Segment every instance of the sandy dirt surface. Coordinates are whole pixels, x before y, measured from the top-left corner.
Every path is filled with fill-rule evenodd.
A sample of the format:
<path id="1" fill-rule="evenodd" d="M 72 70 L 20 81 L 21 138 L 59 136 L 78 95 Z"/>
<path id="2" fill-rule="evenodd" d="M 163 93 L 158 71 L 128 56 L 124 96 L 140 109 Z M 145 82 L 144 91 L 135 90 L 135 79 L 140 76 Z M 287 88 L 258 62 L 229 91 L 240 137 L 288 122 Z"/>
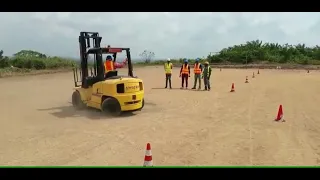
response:
<path id="1" fill-rule="evenodd" d="M 320 89 L 320 72 L 311 71 L 275 70 L 262 70 L 253 80 L 251 76 L 254 70 L 226 69 L 221 70 L 214 69 L 211 81 L 213 89 L 209 92 L 204 91 L 180 90 L 180 81 L 177 68 L 174 72 L 173 81 L 174 90 L 162 89 L 164 85 L 163 67 L 136 68 L 134 73 L 144 80 L 146 105 L 143 111 L 117 118 L 108 118 L 93 110 L 75 111 L 70 103 L 73 90 L 73 78 L 72 73 L 66 73 L 32 76 L 4 78 L 0 80 L 0 165 L 143 165 L 146 142 L 151 142 L 154 165 L 320 165 L 320 121 L 319 117 Z M 274 122 L 279 104 L 283 105 L 284 115 L 286 122 Z M 235 83 L 236 93 L 230 93 L 231 83 Z M 249 78 L 249 84 L 244 83 L 247 74 Z M 192 78 L 189 82 L 189 88 L 193 82 Z"/>

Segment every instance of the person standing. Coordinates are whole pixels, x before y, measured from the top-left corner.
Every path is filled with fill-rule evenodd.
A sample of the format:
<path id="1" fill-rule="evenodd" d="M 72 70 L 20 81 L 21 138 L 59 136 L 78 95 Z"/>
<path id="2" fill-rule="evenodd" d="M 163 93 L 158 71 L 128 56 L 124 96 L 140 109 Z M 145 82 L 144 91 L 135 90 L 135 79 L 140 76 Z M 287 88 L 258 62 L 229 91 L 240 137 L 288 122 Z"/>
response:
<path id="1" fill-rule="evenodd" d="M 204 81 L 205 89 L 203 90 L 208 90 L 209 92 L 211 88 L 210 83 L 210 79 L 212 70 L 210 66 L 209 67 L 209 63 L 210 62 L 206 61 L 203 69 L 202 76 L 202 77 Z"/>
<path id="2" fill-rule="evenodd" d="M 168 83 L 169 81 L 169 85 L 170 89 L 172 89 L 171 82 L 172 70 L 173 66 L 171 62 L 170 58 L 168 58 L 166 63 L 164 64 L 164 68 L 166 76 L 166 80 L 165 87 L 166 88 L 168 87 Z"/>
<path id="3" fill-rule="evenodd" d="M 197 58 L 195 61 L 194 68 L 194 85 L 192 89 L 196 89 L 197 82 L 199 81 L 199 85 L 198 90 L 202 89 L 201 88 L 201 80 L 202 66 L 200 62 L 199 63 L 200 59 L 201 58 Z"/>
<path id="4" fill-rule="evenodd" d="M 184 87 L 184 81 L 186 84 L 186 90 L 188 87 L 188 77 L 190 77 L 190 68 L 188 62 L 188 60 L 186 59 L 184 59 L 184 63 L 181 67 L 180 72 L 180 76 L 178 76 L 182 78 L 182 84 L 181 89 L 185 88 Z"/>

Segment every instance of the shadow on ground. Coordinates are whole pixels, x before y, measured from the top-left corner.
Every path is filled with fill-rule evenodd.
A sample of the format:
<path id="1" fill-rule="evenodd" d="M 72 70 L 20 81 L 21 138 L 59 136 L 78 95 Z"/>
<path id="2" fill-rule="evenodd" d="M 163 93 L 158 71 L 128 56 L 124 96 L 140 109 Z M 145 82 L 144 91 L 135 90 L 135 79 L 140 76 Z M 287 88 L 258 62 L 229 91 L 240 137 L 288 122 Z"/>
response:
<path id="1" fill-rule="evenodd" d="M 88 108 L 81 110 L 77 110 L 71 105 L 69 106 L 65 106 L 57 107 L 42 109 L 37 109 L 40 111 L 49 111 L 49 113 L 56 117 L 60 118 L 77 117 L 85 117 L 89 119 L 97 120 L 102 119 L 111 119 L 124 117 L 128 117 L 135 116 L 136 114 L 136 112 L 124 112 L 118 117 L 114 117 L 103 114 L 101 111 L 93 108 Z"/>
<path id="2" fill-rule="evenodd" d="M 181 90 L 183 89 L 177 88 L 171 88 L 173 89 L 167 88 L 162 88 L 156 87 L 154 88 L 150 88 L 153 90 L 167 90 L 165 89 L 170 90 Z"/>
<path id="3" fill-rule="evenodd" d="M 201 90 L 188 88 L 189 89 L 182 88 L 184 89 L 178 88 L 174 88 L 170 89 L 168 88 L 164 88 L 154 87 L 156 88 L 151 88 L 151 90 L 167 90 L 165 89 L 170 90 L 177 90 L 184 91 L 182 90 L 193 91 L 204 91 L 202 88 Z"/>

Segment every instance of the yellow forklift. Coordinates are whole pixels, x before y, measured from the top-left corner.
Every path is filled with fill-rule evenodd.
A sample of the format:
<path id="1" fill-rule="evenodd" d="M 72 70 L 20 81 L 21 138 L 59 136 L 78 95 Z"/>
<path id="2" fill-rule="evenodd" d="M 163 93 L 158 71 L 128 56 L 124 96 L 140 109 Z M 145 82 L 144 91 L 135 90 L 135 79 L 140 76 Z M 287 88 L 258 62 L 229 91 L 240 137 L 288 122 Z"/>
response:
<path id="1" fill-rule="evenodd" d="M 102 37 L 100 37 L 98 32 L 80 32 L 79 40 L 80 50 L 80 61 L 81 66 L 79 71 L 80 79 L 78 75 L 78 70 L 75 68 L 73 72 L 74 76 L 75 90 L 72 95 L 72 103 L 75 108 L 80 109 L 90 107 L 98 109 L 107 114 L 114 116 L 119 116 L 122 112 L 129 111 L 134 111 L 141 110 L 144 106 L 144 88 L 143 81 L 133 76 L 133 70 L 130 52 L 130 48 L 124 48 L 102 47 L 100 46 Z M 113 56 L 113 60 L 115 63 L 118 52 L 122 54 L 123 50 L 126 54 L 128 66 L 128 76 L 118 75 L 118 71 L 115 70 L 105 73 L 104 63 L 102 56 L 104 54 L 108 54 Z M 91 70 L 91 74 L 89 77 L 88 58 L 91 53 L 93 56 L 93 67 Z M 90 49 L 90 42 L 92 42 L 93 47 Z"/>

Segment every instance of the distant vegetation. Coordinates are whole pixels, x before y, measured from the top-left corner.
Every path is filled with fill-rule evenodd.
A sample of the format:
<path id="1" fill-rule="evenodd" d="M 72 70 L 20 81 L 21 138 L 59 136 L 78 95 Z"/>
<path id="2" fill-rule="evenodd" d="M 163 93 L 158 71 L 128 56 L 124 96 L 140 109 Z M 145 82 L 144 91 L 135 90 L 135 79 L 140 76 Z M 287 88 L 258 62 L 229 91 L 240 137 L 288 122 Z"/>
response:
<path id="1" fill-rule="evenodd" d="M 151 62 L 155 55 L 155 53 L 151 51 L 145 50 L 139 55 L 142 59 L 143 61 L 143 62 L 147 64 Z"/>
<path id="2" fill-rule="evenodd" d="M 305 44 L 290 45 L 288 44 L 281 45 L 277 43 L 264 43 L 259 40 L 254 41 L 249 41 L 245 43 L 247 44 L 236 45 L 223 49 L 215 54 L 209 54 L 206 59 L 202 61 L 207 60 L 211 63 L 216 64 L 258 64 L 262 63 L 277 64 L 281 63 L 286 64 L 291 63 L 289 64 L 314 65 L 320 65 L 320 46 L 310 47 L 306 47 Z M 180 63 L 184 60 L 182 58 L 174 60 L 170 60 L 174 63 Z M 150 63 L 154 64 L 161 64 L 165 62 L 165 60 Z M 188 59 L 193 63 L 194 59 Z M 144 61 L 140 63 L 145 63 Z"/>
<path id="3" fill-rule="evenodd" d="M 22 50 L 16 53 L 11 57 L 3 56 L 3 52 L 1 49 L 0 54 L 0 77 L 10 75 L 18 74 L 31 72 L 33 70 L 53 70 L 65 68 L 70 68 L 74 66 L 76 62 L 68 59 L 57 57 L 49 57 L 44 54 L 35 51 L 29 50 Z"/>
<path id="4" fill-rule="evenodd" d="M 234 46 L 222 49 L 218 54 L 214 55 L 208 56 L 208 59 L 213 63 L 223 63 L 227 62 L 234 63 L 258 63 L 262 61 L 273 63 L 286 63 L 309 64 L 320 64 L 320 46 L 310 47 L 306 47 L 305 44 L 289 45 L 290 44 L 281 45 L 277 43 L 264 43 L 261 41 L 257 40 L 255 41 L 251 41 L 241 45 L 234 45 Z"/>
<path id="5" fill-rule="evenodd" d="M 320 46 L 311 47 L 307 47 L 303 44 L 291 45 L 287 44 L 281 45 L 277 43 L 264 43 L 259 40 L 247 42 L 246 44 L 236 45 L 223 49 L 215 54 L 209 54 L 206 59 L 202 59 L 202 61 L 208 60 L 208 61 L 213 64 L 277 64 L 281 63 L 285 64 L 316 65 L 320 65 Z M 76 61 L 59 57 L 50 57 L 42 53 L 30 50 L 22 50 L 16 53 L 11 57 L 3 56 L 4 51 L 0 50 L 0 77 L 2 72 L 10 72 L 14 71 L 19 72 L 28 72 L 32 70 L 44 70 L 68 68 L 74 67 L 77 63 Z M 154 52 L 145 50 L 140 55 L 143 61 L 136 64 L 149 64 L 151 65 L 162 64 L 167 60 L 157 61 L 151 61 L 155 56 Z M 182 62 L 184 58 L 170 60 L 175 64 L 183 63 Z M 191 63 L 195 60 L 189 59 Z"/>
<path id="6" fill-rule="evenodd" d="M 10 58 L 6 56 L 3 56 L 3 52 L 1 49 L 0 54 L 0 68 L 11 68 L 12 66 L 16 68 L 27 69 L 33 69 L 37 70 L 46 69 L 54 69 L 67 67 L 71 67 L 75 65 L 74 61 L 58 57 L 47 57 L 46 55 L 39 52 L 28 50 L 22 50 L 16 53 Z"/>

